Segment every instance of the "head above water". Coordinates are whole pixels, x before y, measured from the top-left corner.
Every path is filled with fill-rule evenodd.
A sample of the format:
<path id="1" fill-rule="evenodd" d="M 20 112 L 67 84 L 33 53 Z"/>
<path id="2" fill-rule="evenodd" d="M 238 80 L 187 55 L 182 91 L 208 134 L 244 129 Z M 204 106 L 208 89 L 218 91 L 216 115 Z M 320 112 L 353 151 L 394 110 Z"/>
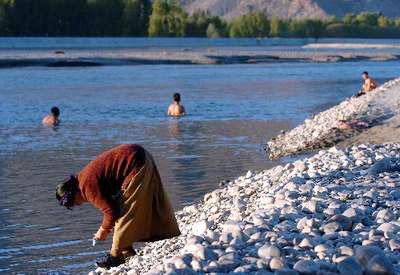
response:
<path id="1" fill-rule="evenodd" d="M 173 96 L 173 100 L 178 103 L 181 101 L 181 95 L 179 93 L 175 93 Z"/>
<path id="2" fill-rule="evenodd" d="M 79 191 L 79 187 L 77 178 L 75 176 L 71 175 L 68 179 L 65 180 L 61 183 L 57 185 L 56 190 L 56 197 L 59 202 L 60 206 L 64 206 L 68 209 L 71 209 L 74 205 L 76 196 Z"/>
<path id="3" fill-rule="evenodd" d="M 365 79 L 369 77 L 369 73 L 366 71 L 365 70 L 362 74 L 363 78 Z"/>
<path id="4" fill-rule="evenodd" d="M 59 117 L 60 113 L 60 111 L 58 107 L 55 106 L 51 108 L 51 114 L 55 117 Z"/>

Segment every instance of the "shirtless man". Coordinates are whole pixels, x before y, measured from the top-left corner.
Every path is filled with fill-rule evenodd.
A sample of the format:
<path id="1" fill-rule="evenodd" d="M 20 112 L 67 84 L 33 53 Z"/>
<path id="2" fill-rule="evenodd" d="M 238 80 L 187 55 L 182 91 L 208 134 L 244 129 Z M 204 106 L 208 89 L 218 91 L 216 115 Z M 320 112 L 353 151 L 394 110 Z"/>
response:
<path id="1" fill-rule="evenodd" d="M 337 123 L 337 128 L 341 130 L 360 130 L 360 131 L 368 128 L 369 126 L 370 125 L 366 122 L 354 120 L 347 121 L 345 120 L 339 120 L 338 125 Z"/>
<path id="2" fill-rule="evenodd" d="M 173 96 L 173 98 L 174 102 L 169 106 L 168 111 L 168 115 L 171 116 L 180 116 L 185 115 L 185 108 L 180 103 L 181 97 L 179 93 L 175 93 Z"/>
<path id="3" fill-rule="evenodd" d="M 49 114 L 43 118 L 42 123 L 44 126 L 53 127 L 58 125 L 60 121 L 59 119 L 60 111 L 58 107 L 52 107 L 50 113 L 51 114 Z"/>
<path id="4" fill-rule="evenodd" d="M 366 93 L 369 92 L 370 92 L 377 88 L 377 85 L 375 81 L 371 78 L 369 76 L 368 72 L 363 72 L 362 76 L 364 80 L 364 83 L 362 87 L 362 92 Z"/>

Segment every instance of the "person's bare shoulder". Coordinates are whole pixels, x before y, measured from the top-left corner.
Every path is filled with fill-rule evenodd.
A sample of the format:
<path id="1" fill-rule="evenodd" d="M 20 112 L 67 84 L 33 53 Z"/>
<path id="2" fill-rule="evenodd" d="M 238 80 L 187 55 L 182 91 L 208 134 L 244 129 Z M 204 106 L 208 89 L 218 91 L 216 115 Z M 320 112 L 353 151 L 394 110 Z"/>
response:
<path id="1" fill-rule="evenodd" d="M 44 117 L 42 121 L 42 124 L 46 126 L 52 126 L 54 122 L 53 121 L 52 117 L 48 115 Z"/>
<path id="2" fill-rule="evenodd" d="M 168 108 L 167 113 L 168 115 L 172 115 L 173 111 L 173 107 L 174 107 L 172 103 Z"/>

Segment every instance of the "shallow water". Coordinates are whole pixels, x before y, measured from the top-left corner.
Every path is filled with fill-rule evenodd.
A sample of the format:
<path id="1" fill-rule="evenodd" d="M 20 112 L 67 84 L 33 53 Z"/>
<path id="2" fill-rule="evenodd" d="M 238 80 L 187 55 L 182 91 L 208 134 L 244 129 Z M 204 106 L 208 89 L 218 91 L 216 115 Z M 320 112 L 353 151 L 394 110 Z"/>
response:
<path id="1" fill-rule="evenodd" d="M 273 137 L 283 129 L 289 129 L 307 117 L 336 103 L 356 92 L 360 84 L 359 73 L 367 68 L 380 83 L 397 76 L 400 62 L 352 62 L 346 63 L 318 64 L 309 63 L 203 66 L 178 65 L 144 66 L 114 66 L 90 68 L 20 68 L 0 70 L 0 197 L 0 273 L 63 271 L 73 273 L 89 271 L 93 266 L 93 260 L 108 248 L 110 241 L 92 248 L 90 238 L 100 224 L 101 215 L 89 205 L 69 211 L 58 206 L 55 200 L 54 188 L 58 181 L 82 168 L 86 163 L 104 150 L 121 143 L 141 143 L 154 155 L 167 190 L 176 209 L 199 199 L 207 192 L 215 188 L 221 180 L 235 178 L 250 169 L 266 169 L 278 163 L 267 160 L 262 149 L 267 139 Z M 189 115 L 181 119 L 169 119 L 165 115 L 172 93 L 180 91 Z M 61 124 L 56 130 L 44 128 L 39 124 L 42 117 L 53 104 L 61 108 Z"/>

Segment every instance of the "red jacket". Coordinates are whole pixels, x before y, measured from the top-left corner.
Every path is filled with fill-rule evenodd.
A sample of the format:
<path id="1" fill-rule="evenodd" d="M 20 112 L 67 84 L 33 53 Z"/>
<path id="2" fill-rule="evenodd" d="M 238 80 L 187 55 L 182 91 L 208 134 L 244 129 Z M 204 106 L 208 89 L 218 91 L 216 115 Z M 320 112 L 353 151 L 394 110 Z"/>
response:
<path id="1" fill-rule="evenodd" d="M 118 198 L 120 194 L 122 186 L 126 185 L 144 164 L 145 158 L 145 151 L 143 147 L 135 144 L 128 144 L 118 146 L 101 154 L 88 164 L 84 169 L 79 172 L 77 176 L 80 190 L 84 199 L 89 202 L 102 211 L 104 215 L 102 225 L 103 229 L 110 230 L 114 227 L 115 222 L 119 215 Z"/>

